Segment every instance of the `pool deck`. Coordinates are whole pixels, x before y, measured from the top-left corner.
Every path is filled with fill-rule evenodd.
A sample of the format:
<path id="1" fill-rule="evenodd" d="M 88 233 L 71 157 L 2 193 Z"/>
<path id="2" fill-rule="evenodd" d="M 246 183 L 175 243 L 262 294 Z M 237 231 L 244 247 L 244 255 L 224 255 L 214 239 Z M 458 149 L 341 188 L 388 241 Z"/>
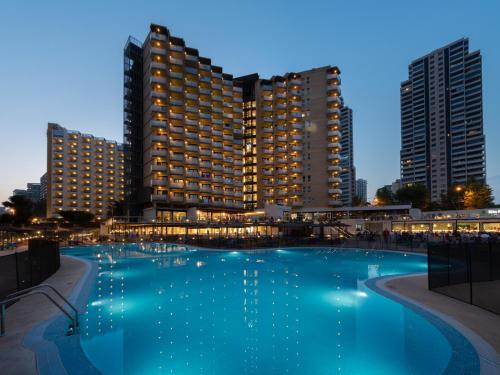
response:
<path id="1" fill-rule="evenodd" d="M 47 321 L 60 312 L 52 303 L 42 296 L 32 296 L 18 302 L 8 308 L 6 316 L 6 333 L 4 337 L 0 337 L 0 374 L 19 375 L 38 374 L 36 360 L 34 352 L 24 346 L 23 341 L 24 337 L 36 326 L 42 322 Z M 51 285 L 61 292 L 67 299 L 75 286 L 85 273 L 86 269 L 86 265 L 84 262 L 71 257 L 61 256 L 61 268 L 43 283 Z"/>
<path id="2" fill-rule="evenodd" d="M 470 304 L 464 303 L 460 301 L 435 292 L 429 291 L 427 274 L 423 275 L 400 276 L 388 278 L 379 282 L 389 292 L 401 296 L 414 303 L 423 307 L 430 312 L 442 317 L 446 321 L 460 330 L 474 345 L 480 358 L 482 374 L 496 374 L 500 373 L 500 316 Z"/>

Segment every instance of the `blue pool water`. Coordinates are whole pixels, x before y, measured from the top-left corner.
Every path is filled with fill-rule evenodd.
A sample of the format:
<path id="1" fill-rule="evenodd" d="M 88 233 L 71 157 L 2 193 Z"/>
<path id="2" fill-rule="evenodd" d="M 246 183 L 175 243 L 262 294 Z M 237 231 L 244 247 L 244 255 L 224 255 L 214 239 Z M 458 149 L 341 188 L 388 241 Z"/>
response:
<path id="1" fill-rule="evenodd" d="M 82 318 L 81 346 L 92 364 L 104 374 L 403 374 L 471 373 L 477 370 L 477 356 L 468 341 L 448 326 L 435 324 L 413 310 L 377 293 L 366 286 L 365 281 L 379 276 L 427 271 L 425 257 L 399 253 L 325 249 L 272 250 L 251 252 L 206 251 L 165 244 L 125 244 L 66 249 L 65 253 L 96 261 L 99 267 L 85 314 Z"/>

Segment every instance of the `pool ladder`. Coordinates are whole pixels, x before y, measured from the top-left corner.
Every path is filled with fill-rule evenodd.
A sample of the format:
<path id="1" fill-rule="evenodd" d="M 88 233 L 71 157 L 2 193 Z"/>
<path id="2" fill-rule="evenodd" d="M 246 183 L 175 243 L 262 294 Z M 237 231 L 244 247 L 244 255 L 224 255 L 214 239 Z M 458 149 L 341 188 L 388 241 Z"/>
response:
<path id="1" fill-rule="evenodd" d="M 67 316 L 71 323 L 67 335 L 70 335 L 79 333 L 79 315 L 78 311 L 57 289 L 50 285 L 46 284 L 42 284 L 19 291 L 8 295 L 5 300 L 0 301 L 0 337 L 5 335 L 6 304 L 16 302 L 26 297 L 37 295 L 43 295 L 57 307 L 63 314 Z M 46 291 L 41 289 L 48 289 L 54 292 L 63 302 L 63 304 L 61 304 L 52 296 Z M 63 305 L 66 304 L 74 312 L 73 316 Z"/>

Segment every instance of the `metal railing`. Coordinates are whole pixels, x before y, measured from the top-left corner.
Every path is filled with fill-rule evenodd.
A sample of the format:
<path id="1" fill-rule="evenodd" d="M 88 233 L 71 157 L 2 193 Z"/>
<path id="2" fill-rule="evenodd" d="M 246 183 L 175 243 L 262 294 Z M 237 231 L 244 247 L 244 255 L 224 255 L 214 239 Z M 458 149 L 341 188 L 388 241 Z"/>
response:
<path id="1" fill-rule="evenodd" d="M 57 289 L 50 285 L 46 284 L 42 284 L 19 291 L 8 295 L 6 299 L 0 301 L 0 337 L 5 335 L 6 304 L 14 303 L 24 298 L 38 294 L 43 295 L 57 307 L 71 322 L 71 324 L 67 334 L 70 335 L 79 333 L 79 313 L 75 306 L 68 301 Z M 74 313 L 73 317 L 60 303 L 58 303 L 49 293 L 39 289 L 47 288 L 54 292 Z"/>

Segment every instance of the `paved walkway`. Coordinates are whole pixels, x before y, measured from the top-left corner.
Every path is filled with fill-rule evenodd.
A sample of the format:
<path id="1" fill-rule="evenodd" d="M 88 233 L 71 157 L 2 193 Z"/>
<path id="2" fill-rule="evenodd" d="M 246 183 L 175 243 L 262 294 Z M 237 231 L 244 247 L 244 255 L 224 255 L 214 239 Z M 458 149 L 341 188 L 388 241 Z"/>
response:
<path id="1" fill-rule="evenodd" d="M 427 274 L 418 276 L 398 277 L 385 282 L 384 285 L 389 291 L 395 292 L 437 312 L 450 317 L 461 325 L 467 328 L 485 341 L 497 352 L 495 360 L 496 364 L 491 364 L 497 369 L 493 372 L 487 371 L 482 367 L 482 373 L 499 373 L 500 369 L 500 363 L 498 360 L 500 357 L 500 316 L 475 306 L 460 301 L 428 290 Z M 487 362 L 491 363 L 490 359 L 493 357 L 488 355 Z"/>
<path id="2" fill-rule="evenodd" d="M 0 338 L 0 374 L 5 375 L 26 375 L 37 374 L 35 354 L 32 351 L 24 347 L 22 343 L 24 336 L 34 327 L 38 324 L 51 318 L 59 311 L 52 303 L 42 296 L 32 296 L 18 302 L 7 309 L 6 330 L 6 335 Z M 79 280 L 85 274 L 86 266 L 84 262 L 69 257 L 61 256 L 61 267 L 56 273 L 44 282 L 53 286 L 61 292 L 65 297 L 69 296 L 72 290 Z"/>

